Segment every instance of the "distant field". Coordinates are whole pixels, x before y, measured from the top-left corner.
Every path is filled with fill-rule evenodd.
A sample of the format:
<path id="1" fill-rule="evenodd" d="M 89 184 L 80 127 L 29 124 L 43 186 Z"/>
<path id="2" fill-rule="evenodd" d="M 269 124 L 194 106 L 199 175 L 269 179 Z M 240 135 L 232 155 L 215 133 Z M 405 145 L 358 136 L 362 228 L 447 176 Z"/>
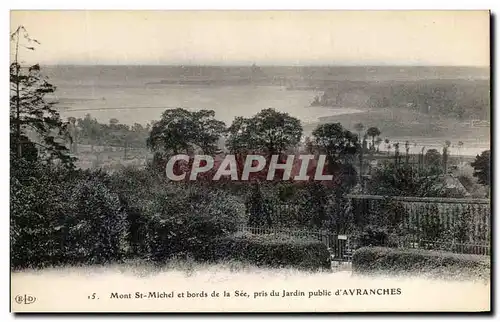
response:
<path id="1" fill-rule="evenodd" d="M 397 138 L 411 137 L 415 140 L 422 138 L 439 138 L 457 141 L 468 141 L 475 144 L 489 144 L 490 138 L 490 128 L 471 128 L 467 123 L 461 123 L 455 119 L 441 117 L 434 115 L 430 116 L 417 112 L 399 108 L 384 108 L 376 109 L 366 109 L 363 113 L 349 114 L 342 114 L 330 117 L 322 117 L 318 123 L 306 125 L 304 129 L 311 131 L 320 123 L 333 122 L 339 122 L 345 127 L 354 131 L 354 125 L 361 122 L 366 128 L 374 126 L 379 128 L 382 131 L 381 138 L 388 138 L 392 141 Z"/>

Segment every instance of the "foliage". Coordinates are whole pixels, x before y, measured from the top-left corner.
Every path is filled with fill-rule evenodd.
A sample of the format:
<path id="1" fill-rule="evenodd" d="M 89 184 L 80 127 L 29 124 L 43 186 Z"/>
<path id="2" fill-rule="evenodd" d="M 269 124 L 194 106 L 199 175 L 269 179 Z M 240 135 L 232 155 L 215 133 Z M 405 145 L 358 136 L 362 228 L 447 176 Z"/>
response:
<path id="1" fill-rule="evenodd" d="M 264 109 L 251 118 L 237 117 L 229 128 L 229 136 L 227 142 L 229 149 L 234 153 L 246 153 L 252 151 L 264 152 L 270 155 L 280 154 L 288 148 L 296 146 L 300 141 L 303 130 L 299 120 L 286 113 L 277 112 L 273 109 Z"/>
<path id="2" fill-rule="evenodd" d="M 370 97 L 368 101 L 369 107 L 378 108 L 390 108 L 408 109 L 422 113 L 433 115 L 442 115 L 463 120 L 474 118 L 486 120 L 490 120 L 490 79 L 480 80 L 476 78 L 468 80 L 465 79 L 461 80 L 456 79 L 452 82 L 440 79 L 425 79 L 400 81 L 396 83 L 392 82 L 370 82 L 353 84 L 354 89 L 362 86 L 364 93 Z M 325 100 L 329 100 L 339 95 L 338 90 L 332 88 L 325 91 Z M 343 89 L 348 91 L 348 88 Z"/>
<path id="3" fill-rule="evenodd" d="M 437 167 L 441 167 L 442 162 L 442 158 L 441 155 L 437 149 L 428 149 L 425 155 L 425 162 L 426 166 Z"/>
<path id="4" fill-rule="evenodd" d="M 69 167 L 73 167 L 74 158 L 69 155 L 69 151 L 65 145 L 65 140 L 69 139 L 71 143 L 72 138 L 68 137 L 67 124 L 62 122 L 59 113 L 53 108 L 54 102 L 47 101 L 45 96 L 54 92 L 55 88 L 41 73 L 41 67 L 37 64 L 27 67 L 22 66 L 18 56 L 20 47 L 30 50 L 35 50 L 34 45 L 40 43 L 29 36 L 24 26 L 19 26 L 11 36 L 11 40 L 14 44 L 15 54 L 14 59 L 10 66 L 10 120 L 11 156 L 18 158 L 27 158 L 33 160 L 39 158 L 51 161 L 55 159 Z M 37 148 L 44 153 L 38 156 Z M 26 41 L 27 45 L 22 44 L 22 40 Z"/>
<path id="5" fill-rule="evenodd" d="M 353 216 L 354 228 L 352 233 L 357 247 L 362 246 L 395 246 L 400 238 L 409 233 L 407 230 L 403 229 L 403 218 L 407 218 L 408 214 L 405 208 L 400 202 L 389 199 L 373 202 L 363 199 L 353 199 L 351 202 Z"/>
<path id="6" fill-rule="evenodd" d="M 367 135 L 368 136 L 372 138 L 372 146 L 371 144 L 372 149 L 375 149 L 376 141 L 375 143 L 375 138 L 379 136 L 380 136 L 381 132 L 377 127 L 371 127 L 369 128 L 368 128 L 366 133 Z"/>
<path id="7" fill-rule="evenodd" d="M 11 174 L 11 240 L 12 266 L 18 268 L 22 267 L 85 263 L 99 263 L 120 260 L 127 250 L 125 240 L 127 232 L 127 223 L 117 195 L 108 190 L 102 175 L 70 171 L 35 162 L 16 160 L 14 169 Z"/>
<path id="8" fill-rule="evenodd" d="M 388 246 L 388 234 L 387 229 L 379 227 L 368 226 L 364 228 L 361 232 L 356 235 L 355 238 L 356 247 L 377 246 Z"/>
<path id="9" fill-rule="evenodd" d="M 325 153 L 327 157 L 327 168 L 329 173 L 333 175 L 334 190 L 338 196 L 348 191 L 357 184 L 358 179 L 357 172 L 353 165 L 356 160 L 356 156 L 362 151 L 356 135 L 349 131 L 344 129 L 340 123 L 326 123 L 318 126 L 313 132 L 314 140 L 314 144 L 317 150 L 321 153 Z"/>
<path id="10" fill-rule="evenodd" d="M 490 174 L 491 163 L 490 156 L 491 155 L 490 150 L 482 151 L 481 155 L 477 155 L 475 159 L 471 164 L 474 169 L 474 173 L 473 176 L 477 178 L 479 183 L 485 185 L 490 186 L 491 181 Z"/>
<path id="11" fill-rule="evenodd" d="M 223 192 L 219 191 L 207 191 L 194 187 L 180 185 L 176 186 L 169 186 L 154 193 L 144 206 L 142 211 L 145 222 L 142 235 L 146 237 L 143 242 L 148 250 L 146 256 L 155 261 L 162 261 L 173 256 L 183 256 L 198 252 L 212 243 L 214 238 L 219 237 L 235 232 L 237 227 L 243 223 L 244 209 L 239 201 Z"/>
<path id="12" fill-rule="evenodd" d="M 451 238 L 459 243 L 467 243 L 471 242 L 471 240 L 474 234 L 474 219 L 473 212 L 469 209 L 466 208 L 456 216 L 452 222 L 450 230 L 451 234 Z"/>
<path id="13" fill-rule="evenodd" d="M 435 277 L 444 277 L 456 279 L 460 277 L 479 278 L 489 278 L 490 274 L 490 259 L 485 256 L 457 254 L 444 252 L 410 249 L 397 249 L 378 247 L 364 247 L 355 251 L 353 255 L 352 268 L 355 273 L 382 273 L 391 272 L 391 274 L 415 274 L 416 271 L 422 274 L 428 274 Z"/>
<path id="14" fill-rule="evenodd" d="M 150 126 L 148 123 L 145 127 L 138 123 L 135 123 L 131 126 L 119 123 L 119 120 L 115 119 L 111 119 L 108 124 L 99 123 L 98 121 L 89 114 L 86 114 L 84 118 L 80 118 L 76 120 L 76 133 L 77 141 L 82 144 L 90 144 L 93 151 L 94 145 L 116 146 L 128 148 L 145 148 L 147 138 L 149 135 Z"/>
<path id="15" fill-rule="evenodd" d="M 313 132 L 314 140 L 315 145 L 319 151 L 327 154 L 328 160 L 331 165 L 339 163 L 345 164 L 348 163 L 352 163 L 355 155 L 359 152 L 360 148 L 357 136 L 349 131 L 344 129 L 340 123 L 327 123 L 319 125 Z"/>
<path id="16" fill-rule="evenodd" d="M 62 215 L 66 206 L 65 199 L 61 193 L 60 188 L 50 176 L 50 171 L 45 171 L 41 164 L 23 159 L 14 159 L 12 163 L 10 186 L 10 210 L 11 262 L 12 267 L 42 266 L 59 261 L 60 249 L 58 239 L 54 238 L 56 234 L 55 227 L 58 227 L 58 220 Z"/>
<path id="17" fill-rule="evenodd" d="M 329 193 L 326 187 L 320 183 L 314 181 L 307 184 L 305 192 L 305 199 L 303 203 L 301 203 L 301 208 L 299 220 L 299 224 L 303 227 L 318 228 L 322 228 L 328 218 L 329 212 Z"/>
<path id="18" fill-rule="evenodd" d="M 150 148 L 154 151 L 160 151 L 177 154 L 181 152 L 186 152 L 196 147 L 200 148 L 207 154 L 213 153 L 218 148 L 217 143 L 222 134 L 225 132 L 225 124 L 221 121 L 214 119 L 215 112 L 211 110 L 203 110 L 191 112 L 181 108 L 169 109 L 163 112 L 161 119 L 153 124 L 147 143 Z"/>
<path id="19" fill-rule="evenodd" d="M 394 196 L 434 197 L 446 197 L 447 193 L 444 183 L 444 179 L 442 173 L 439 169 L 426 167 L 422 168 L 418 168 L 407 164 L 396 165 L 392 163 L 385 163 L 382 167 L 375 169 L 372 175 L 372 179 L 368 182 L 367 187 L 368 192 L 375 195 Z"/>
<path id="20" fill-rule="evenodd" d="M 444 226 L 442 221 L 440 217 L 438 206 L 433 204 L 427 207 L 425 213 L 420 217 L 421 221 L 419 227 L 420 231 L 418 233 L 419 237 L 426 241 L 430 241 L 434 242 L 437 241 L 441 241 L 444 233 Z M 425 247 L 425 241 L 422 246 Z"/>
<path id="21" fill-rule="evenodd" d="M 355 130 L 358 132 L 359 136 L 360 138 L 361 136 L 361 132 L 364 130 L 365 126 L 361 123 L 356 123 L 354 126 Z"/>
<path id="22" fill-rule="evenodd" d="M 251 195 L 246 204 L 247 209 L 249 214 L 248 221 L 248 225 L 252 227 L 270 226 L 273 224 L 271 216 L 272 210 L 272 205 L 270 201 L 266 198 L 264 196 L 261 190 L 260 184 L 257 181 L 254 185 Z"/>
<path id="23" fill-rule="evenodd" d="M 215 241 L 210 249 L 203 256 L 204 259 L 215 260 L 236 260 L 247 261 L 259 266 L 278 267 L 293 267 L 306 270 L 315 270 L 330 269 L 331 265 L 330 260 L 330 255 L 327 248 L 323 243 L 313 240 L 293 238 L 285 236 L 271 235 L 235 234 L 235 235 L 224 237 Z"/>
<path id="24" fill-rule="evenodd" d="M 128 226 L 126 219 L 126 214 L 121 207 L 120 201 L 117 195 L 111 191 L 104 183 L 97 180 L 79 180 L 67 193 L 66 214 L 60 228 L 64 242 L 64 252 L 67 260 L 73 263 L 105 263 L 122 259 L 128 248 L 126 241 Z"/>

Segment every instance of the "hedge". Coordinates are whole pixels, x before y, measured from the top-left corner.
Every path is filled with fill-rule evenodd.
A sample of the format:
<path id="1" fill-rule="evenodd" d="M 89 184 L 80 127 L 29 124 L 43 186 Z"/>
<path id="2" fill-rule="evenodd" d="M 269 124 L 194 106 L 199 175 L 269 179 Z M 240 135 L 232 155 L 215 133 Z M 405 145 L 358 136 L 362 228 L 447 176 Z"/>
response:
<path id="1" fill-rule="evenodd" d="M 490 257 L 474 255 L 416 249 L 400 249 L 380 247 L 364 247 L 354 251 L 352 262 L 352 268 L 354 273 L 370 274 L 380 274 L 403 275 L 409 273 L 413 275 L 417 272 L 426 276 L 444 278 L 455 278 L 459 277 L 474 278 L 490 278 Z"/>
<path id="2" fill-rule="evenodd" d="M 164 261 L 175 256 L 192 255 L 207 245 L 212 243 L 214 239 L 234 233 L 244 221 L 244 205 L 237 199 L 223 192 L 217 191 L 212 192 L 193 187 L 180 186 L 166 188 L 152 195 L 152 199 L 147 201 L 141 212 L 144 223 L 140 228 L 141 244 L 145 245 L 145 254 L 147 258 L 159 262 Z"/>
<path id="3" fill-rule="evenodd" d="M 33 268 L 71 264 L 98 264 L 122 261 L 129 257 L 139 256 L 147 260 L 161 261 L 174 256 L 188 255 L 211 243 L 213 239 L 234 233 L 244 223 L 245 207 L 241 200 L 224 192 L 191 184 L 164 183 L 145 171 L 125 170 L 112 176 L 99 171 L 78 171 L 70 172 L 35 163 L 20 162 L 12 171 L 10 190 L 11 199 L 10 208 L 11 264 L 12 269 Z"/>
<path id="4" fill-rule="evenodd" d="M 270 235 L 255 235 L 248 233 L 240 233 L 217 239 L 211 244 L 202 249 L 198 255 L 199 259 L 215 261 L 228 260 L 235 260 L 247 262 L 260 266 L 275 267 L 292 267 L 307 270 L 318 270 L 331 268 L 330 256 L 326 245 L 318 241 L 312 240 L 292 238 L 284 236 Z"/>
<path id="5" fill-rule="evenodd" d="M 117 195 L 113 193 L 103 184 L 96 180 L 78 179 L 73 182 L 65 184 L 40 178 L 31 178 L 29 182 L 22 182 L 13 177 L 11 181 L 11 203 L 10 208 L 11 214 L 11 268 L 38 267 L 69 264 L 87 264 L 102 263 L 119 260 L 123 257 L 127 247 L 126 243 L 127 223 Z"/>

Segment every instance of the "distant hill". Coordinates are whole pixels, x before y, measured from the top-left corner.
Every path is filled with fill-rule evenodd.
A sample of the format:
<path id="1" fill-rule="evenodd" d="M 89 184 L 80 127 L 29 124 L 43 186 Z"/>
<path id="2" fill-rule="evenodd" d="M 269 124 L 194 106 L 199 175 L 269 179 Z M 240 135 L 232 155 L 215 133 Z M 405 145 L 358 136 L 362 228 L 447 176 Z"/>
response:
<path id="1" fill-rule="evenodd" d="M 422 79 L 424 80 L 400 81 L 366 82 L 337 81 L 323 84 L 326 88 L 320 100 L 316 98 L 312 101 L 315 105 L 330 106 L 356 106 L 368 108 L 386 108 L 390 107 L 405 108 L 425 114 L 446 116 L 460 120 L 479 119 L 490 120 L 490 81 L 486 79 Z"/>
<path id="2" fill-rule="evenodd" d="M 406 109 L 396 108 L 379 108 L 375 109 L 368 109 L 361 113 L 349 114 L 344 114 L 320 118 L 319 123 L 303 125 L 305 132 L 310 132 L 320 123 L 338 122 L 351 131 L 355 132 L 355 124 L 362 123 L 367 128 L 372 127 L 378 127 L 382 133 L 382 137 L 415 137 L 444 138 L 456 140 L 464 140 L 473 139 L 481 141 L 489 142 L 490 138 L 490 128 L 485 127 L 481 128 L 474 128 L 470 126 L 470 122 L 457 122 L 455 119 L 443 116 L 427 115 L 419 112 Z"/>
<path id="3" fill-rule="evenodd" d="M 161 79 L 193 77 L 204 77 L 212 79 L 223 79 L 227 77 L 239 77 L 248 78 L 256 75 L 267 79 L 285 79 L 291 82 L 301 82 L 305 85 L 312 81 L 333 81 L 338 80 L 365 81 L 414 80 L 423 79 L 488 79 L 490 72 L 489 68 L 477 67 L 431 66 L 258 66 L 254 64 L 246 66 L 230 66 L 162 65 L 63 65 L 42 66 L 45 74 L 59 78 L 65 75 L 79 75 L 82 79 L 93 78 L 113 79 L 117 77 L 122 78 L 157 78 Z"/>

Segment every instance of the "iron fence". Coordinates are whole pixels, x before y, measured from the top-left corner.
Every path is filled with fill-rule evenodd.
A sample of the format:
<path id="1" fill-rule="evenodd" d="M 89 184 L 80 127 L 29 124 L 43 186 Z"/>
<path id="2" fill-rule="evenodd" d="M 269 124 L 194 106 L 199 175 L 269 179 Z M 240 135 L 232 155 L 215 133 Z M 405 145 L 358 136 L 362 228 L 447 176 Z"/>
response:
<path id="1" fill-rule="evenodd" d="M 350 201 L 354 219 L 357 225 L 363 227 L 374 223 L 388 228 L 391 233 L 392 240 L 384 241 L 394 247 L 417 248 L 448 251 L 452 252 L 483 255 L 490 255 L 491 221 L 490 199 L 441 198 L 421 197 L 391 197 L 371 195 L 346 195 Z"/>
<path id="2" fill-rule="evenodd" d="M 276 238 L 292 237 L 297 238 L 306 238 L 320 241 L 326 245 L 335 259 L 340 260 L 349 260 L 353 250 L 366 245 L 447 251 L 457 253 L 483 255 L 491 255 L 490 239 L 491 235 L 491 208 L 489 199 L 443 198 L 419 197 L 392 197 L 372 195 L 346 195 L 348 213 L 341 216 L 343 221 L 338 227 L 352 227 L 347 230 L 298 229 L 285 227 L 280 225 L 287 222 L 297 222 L 297 218 L 301 215 L 301 206 L 296 204 L 285 204 L 279 203 L 272 205 L 273 227 L 240 227 L 239 231 L 245 231 L 254 234 L 272 235 Z M 384 231 L 382 238 L 377 240 L 361 240 L 367 236 L 359 236 L 376 226 Z"/>

